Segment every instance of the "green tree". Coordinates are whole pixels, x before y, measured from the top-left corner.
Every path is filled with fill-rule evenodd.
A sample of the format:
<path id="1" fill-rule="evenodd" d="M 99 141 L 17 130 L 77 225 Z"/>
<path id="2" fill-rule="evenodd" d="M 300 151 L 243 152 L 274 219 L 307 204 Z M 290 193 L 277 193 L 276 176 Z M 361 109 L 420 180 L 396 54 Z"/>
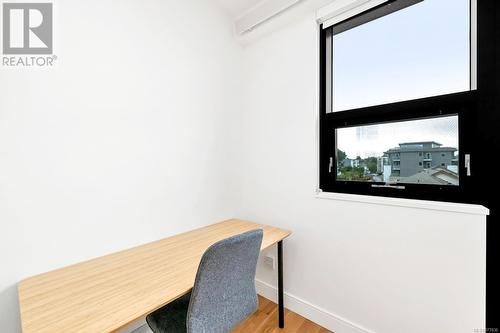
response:
<path id="1" fill-rule="evenodd" d="M 377 171 L 377 158 L 375 157 L 369 157 L 364 160 L 364 163 L 368 169 L 369 169 L 371 173 L 376 173 Z"/>
<path id="2" fill-rule="evenodd" d="M 340 168 L 340 175 L 338 175 L 338 179 L 344 180 L 355 181 L 365 181 L 369 179 L 364 175 L 364 168 L 362 167 L 353 167 L 347 166 L 349 167 L 344 167 Z"/>
<path id="3" fill-rule="evenodd" d="M 347 157 L 346 153 L 343 151 L 339 149 L 337 149 L 337 161 L 340 163 L 344 161 Z"/>

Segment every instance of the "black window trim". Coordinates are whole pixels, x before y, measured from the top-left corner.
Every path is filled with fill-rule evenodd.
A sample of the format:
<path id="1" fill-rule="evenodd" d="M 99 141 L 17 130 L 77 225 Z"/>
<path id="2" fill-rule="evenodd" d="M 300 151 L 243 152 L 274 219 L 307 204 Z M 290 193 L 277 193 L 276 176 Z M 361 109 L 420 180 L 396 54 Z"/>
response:
<path id="1" fill-rule="evenodd" d="M 321 192 L 330 192 L 429 200 L 456 202 L 471 202 L 469 195 L 473 177 L 468 177 L 464 168 L 465 154 L 471 154 L 473 147 L 471 143 L 473 135 L 469 126 L 474 120 L 473 116 L 478 106 L 478 93 L 472 83 L 473 69 L 470 65 L 471 90 L 463 92 L 360 108 L 349 110 L 333 112 L 333 104 L 331 100 L 331 92 L 327 92 L 334 74 L 327 72 L 327 66 L 332 67 L 331 63 L 327 65 L 327 49 L 332 41 L 336 24 L 326 29 L 320 28 L 320 90 L 319 143 L 319 187 Z M 458 115 L 459 121 L 459 186 L 446 185 L 398 184 L 404 186 L 388 186 L 384 183 L 353 181 L 341 181 L 336 179 L 336 145 L 335 130 L 339 128 L 399 121 L 434 118 L 448 115 Z M 360 14 L 353 17 L 359 22 L 363 22 L 362 15 L 369 15 L 369 21 L 375 19 L 372 11 L 380 11 L 380 17 L 395 12 L 381 9 L 385 4 Z M 405 0 L 390 1 L 391 5 L 399 1 L 406 3 L 412 2 Z M 347 25 L 346 20 L 337 24 Z M 475 13 L 471 9 L 471 16 Z M 470 46 L 474 47 L 471 41 Z M 408 6 L 398 6 L 404 8 Z"/>

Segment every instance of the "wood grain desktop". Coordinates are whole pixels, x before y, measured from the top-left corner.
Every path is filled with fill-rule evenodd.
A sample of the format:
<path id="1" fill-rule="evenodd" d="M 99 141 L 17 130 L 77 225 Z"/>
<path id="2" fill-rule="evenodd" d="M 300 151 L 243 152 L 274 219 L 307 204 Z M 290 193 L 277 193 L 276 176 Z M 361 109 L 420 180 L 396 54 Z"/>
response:
<path id="1" fill-rule="evenodd" d="M 274 227 L 236 219 L 232 219 L 112 254 L 25 279 L 18 284 L 20 310 L 23 333 L 69 333 L 73 332 L 90 333 L 105 333 L 114 332 L 185 294 L 192 289 L 200 259 L 206 249 L 217 241 L 254 229 L 260 228 L 265 230 L 261 249 L 268 248 L 289 236 L 292 232 Z"/>

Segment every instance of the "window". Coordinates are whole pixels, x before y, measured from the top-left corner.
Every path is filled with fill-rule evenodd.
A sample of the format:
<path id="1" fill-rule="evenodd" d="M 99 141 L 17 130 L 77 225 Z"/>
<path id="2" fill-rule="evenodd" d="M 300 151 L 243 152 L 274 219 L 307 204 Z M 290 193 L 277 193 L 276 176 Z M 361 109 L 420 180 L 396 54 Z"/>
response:
<path id="1" fill-rule="evenodd" d="M 426 119 L 348 127 L 336 129 L 336 155 L 338 161 L 336 179 L 346 181 L 399 183 L 411 183 L 435 185 L 459 185 L 459 172 L 455 169 L 448 169 L 452 164 L 451 158 L 444 163 L 441 159 L 440 164 L 431 158 L 433 153 L 439 153 L 443 151 L 454 153 L 458 151 L 458 115 Z M 423 171 L 417 167 L 415 150 L 425 150 L 428 161 L 427 169 L 431 171 Z M 359 165 L 356 169 L 346 165 L 343 161 L 361 157 Z M 442 174 L 446 174 L 447 180 L 442 180 Z"/>
<path id="2" fill-rule="evenodd" d="M 332 64 L 333 76 L 332 111 L 339 111 L 445 94 L 471 90 L 470 11 L 470 0 L 433 0 L 417 1 L 399 0 L 395 2 L 409 6 L 363 24 L 352 27 L 348 21 L 332 27 Z"/>
<path id="3" fill-rule="evenodd" d="M 455 201 L 467 187 L 467 171 L 463 166 L 464 152 L 471 147 L 470 129 L 466 125 L 477 107 L 474 22 L 475 0 L 393 0 L 330 24 L 323 24 L 321 33 L 320 187 L 322 191 Z"/>

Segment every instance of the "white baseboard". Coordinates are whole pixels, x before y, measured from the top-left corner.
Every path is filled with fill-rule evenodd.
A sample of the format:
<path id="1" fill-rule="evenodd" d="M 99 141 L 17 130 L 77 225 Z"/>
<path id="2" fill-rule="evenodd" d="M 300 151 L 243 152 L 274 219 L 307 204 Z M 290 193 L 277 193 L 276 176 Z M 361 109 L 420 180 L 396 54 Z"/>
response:
<path id="1" fill-rule="evenodd" d="M 326 310 L 321 308 L 295 296 L 285 292 L 284 299 L 285 307 L 290 310 L 322 326 L 323 327 L 336 333 L 374 333 L 374 332 L 355 324 L 337 315 L 331 313 Z M 263 281 L 257 279 L 255 280 L 257 293 L 262 296 L 274 302 L 277 302 L 277 288 Z"/>

